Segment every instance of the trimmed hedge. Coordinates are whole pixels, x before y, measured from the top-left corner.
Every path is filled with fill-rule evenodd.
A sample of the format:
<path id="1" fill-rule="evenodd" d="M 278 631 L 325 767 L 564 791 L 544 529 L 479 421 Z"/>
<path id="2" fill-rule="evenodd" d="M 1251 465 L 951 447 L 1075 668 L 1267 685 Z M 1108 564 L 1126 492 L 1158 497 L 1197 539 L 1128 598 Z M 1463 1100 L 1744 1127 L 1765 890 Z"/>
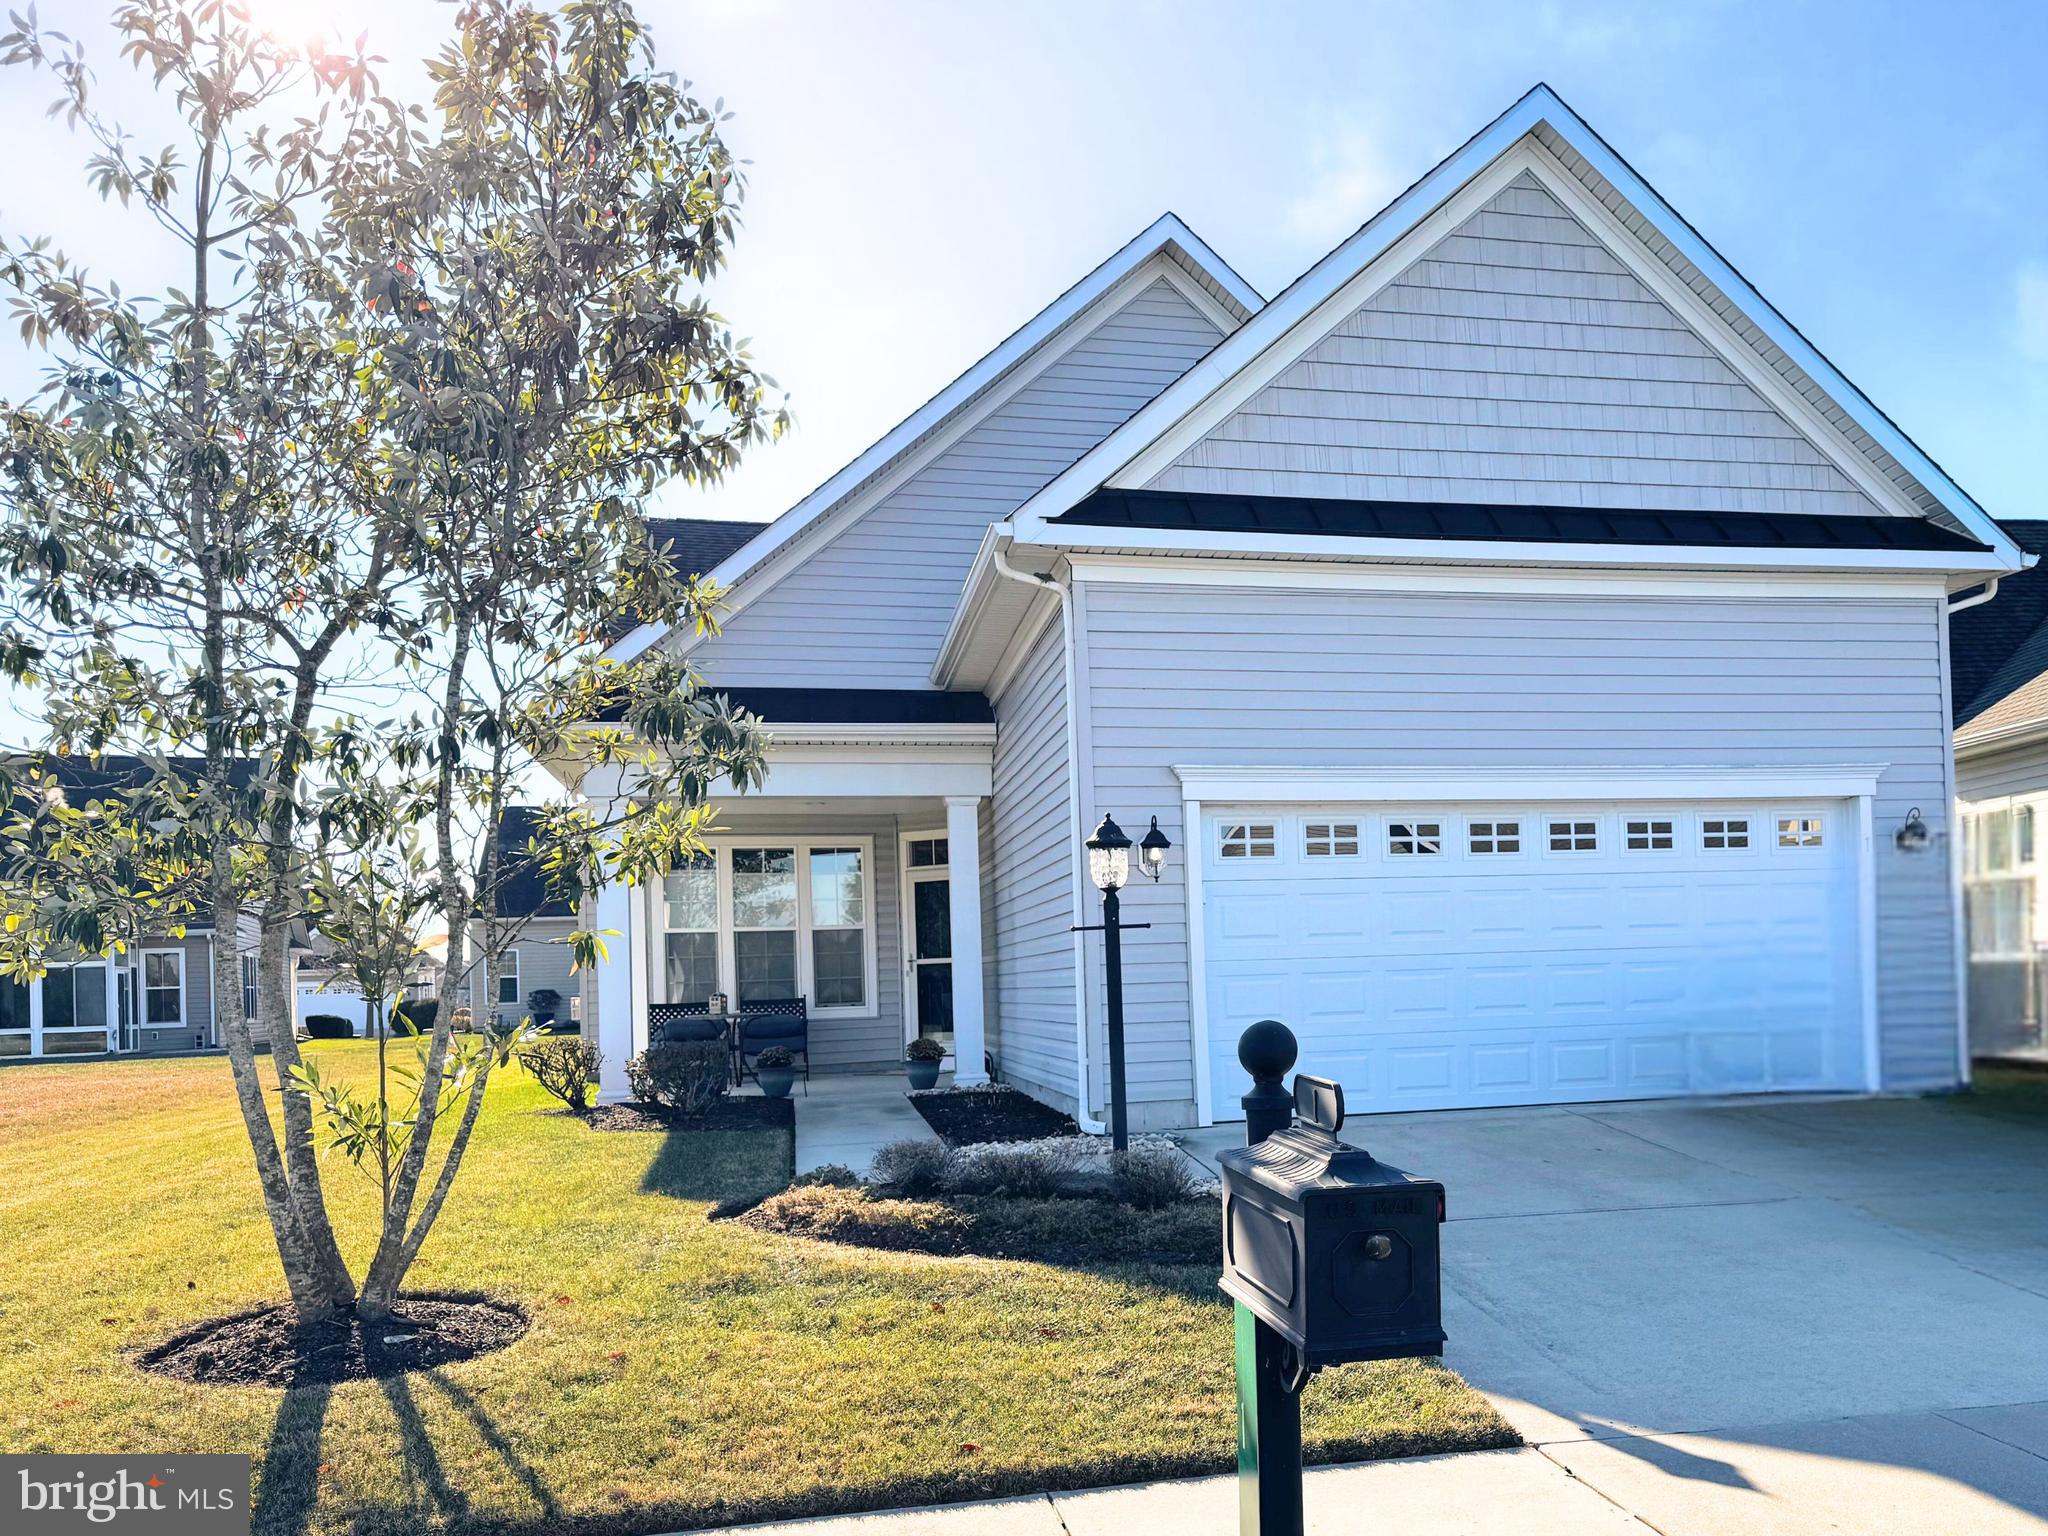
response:
<path id="1" fill-rule="evenodd" d="M 355 1028 L 351 1021 L 341 1016 L 329 1014 L 312 1014 L 305 1019 L 305 1030 L 308 1037 L 314 1039 L 348 1039 L 355 1037 Z"/>
<path id="2" fill-rule="evenodd" d="M 439 999 L 402 1001 L 392 1012 L 392 1029 L 394 1033 L 416 1032 L 422 1034 L 432 1031 L 438 1018 Z"/>

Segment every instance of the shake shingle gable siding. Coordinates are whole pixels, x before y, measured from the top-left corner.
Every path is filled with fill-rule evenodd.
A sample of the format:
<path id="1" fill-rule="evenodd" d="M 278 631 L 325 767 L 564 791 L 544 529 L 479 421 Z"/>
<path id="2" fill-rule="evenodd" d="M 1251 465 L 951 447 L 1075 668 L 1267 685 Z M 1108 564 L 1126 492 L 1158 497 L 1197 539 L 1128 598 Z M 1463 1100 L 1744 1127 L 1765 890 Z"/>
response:
<path id="1" fill-rule="evenodd" d="M 1711 512 L 1259 496 L 1103 489 L 1054 520 L 1059 526 L 1453 541 L 1837 550 L 1978 551 L 1985 545 L 1923 519 L 1885 516 Z"/>

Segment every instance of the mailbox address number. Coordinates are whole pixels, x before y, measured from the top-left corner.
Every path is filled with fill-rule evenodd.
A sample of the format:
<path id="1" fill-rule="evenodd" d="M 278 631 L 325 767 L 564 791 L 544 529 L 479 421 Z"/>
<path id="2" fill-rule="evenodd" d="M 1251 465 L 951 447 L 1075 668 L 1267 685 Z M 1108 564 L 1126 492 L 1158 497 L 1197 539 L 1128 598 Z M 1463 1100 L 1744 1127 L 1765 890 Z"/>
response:
<path id="1" fill-rule="evenodd" d="M 1327 1201 L 1327 1206 L 1331 1213 L 1340 1216 L 1414 1216 L 1424 1214 L 1425 1201 L 1415 1196 L 1340 1196 Z"/>

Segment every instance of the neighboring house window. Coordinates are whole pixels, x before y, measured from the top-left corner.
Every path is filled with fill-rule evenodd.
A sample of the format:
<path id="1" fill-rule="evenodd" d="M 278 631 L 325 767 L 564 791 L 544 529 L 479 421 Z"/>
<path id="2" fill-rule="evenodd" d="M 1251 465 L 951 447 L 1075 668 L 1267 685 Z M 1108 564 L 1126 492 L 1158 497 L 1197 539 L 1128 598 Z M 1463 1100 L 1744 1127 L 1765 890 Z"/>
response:
<path id="1" fill-rule="evenodd" d="M 811 946 L 814 991 L 810 1002 L 818 1008 L 859 1007 L 865 1004 L 866 951 L 866 911 L 863 849 L 856 847 L 809 849 Z"/>
<path id="2" fill-rule="evenodd" d="M 1593 820 L 1552 820 L 1548 826 L 1548 844 L 1550 852 L 1588 852 L 1597 850 L 1597 826 Z"/>
<path id="3" fill-rule="evenodd" d="M 30 985 L 5 977 L 0 977 L 0 1057 L 28 1054 L 30 1049 Z"/>
<path id="4" fill-rule="evenodd" d="M 1625 829 L 1625 848 L 1634 851 L 1656 851 L 1671 850 L 1674 846 L 1674 823 L 1667 819 L 1628 819 Z"/>
<path id="5" fill-rule="evenodd" d="M 1823 820 L 1818 816 L 1803 817 L 1782 817 L 1778 819 L 1778 846 L 1786 848 L 1811 847 L 1821 846 L 1823 841 Z"/>
<path id="6" fill-rule="evenodd" d="M 1260 858 L 1274 857 L 1276 850 L 1275 823 L 1240 823 L 1221 826 L 1220 855 L 1225 858 L 1255 857 Z"/>
<path id="7" fill-rule="evenodd" d="M 516 945 L 507 948 L 500 961 L 498 980 L 498 1002 L 500 1006 L 518 1006 L 521 1000 L 520 963 L 520 953 Z"/>
<path id="8" fill-rule="evenodd" d="M 244 954 L 240 959 L 244 1019 L 252 1019 L 256 1016 L 258 1005 L 258 956 Z"/>
<path id="9" fill-rule="evenodd" d="M 949 850 L 948 839 L 940 837 L 911 840 L 908 846 L 908 862 L 911 868 L 945 867 L 949 861 Z"/>
<path id="10" fill-rule="evenodd" d="M 1437 822 L 1390 822 L 1388 828 L 1388 850 L 1391 855 L 1433 855 L 1441 852 L 1441 824 Z"/>
<path id="11" fill-rule="evenodd" d="M 1521 849 L 1519 822 L 1515 820 L 1496 820 L 1492 821 L 1474 821 L 1469 824 L 1469 851 L 1476 855 L 1515 854 Z"/>
<path id="12" fill-rule="evenodd" d="M 1312 857 L 1354 856 L 1359 853 L 1359 825 L 1354 822 L 1309 822 L 1304 826 L 1305 854 Z"/>
<path id="13" fill-rule="evenodd" d="M 2034 892 L 2032 880 L 1996 879 L 1971 886 L 1967 892 L 1966 912 L 1970 954 L 1977 958 L 2022 958 L 2028 953 L 2031 936 Z"/>
<path id="14" fill-rule="evenodd" d="M 1750 845 L 1749 819 L 1723 817 L 1702 819 L 1702 847 L 1709 851 L 1726 851 L 1747 849 Z"/>
<path id="15" fill-rule="evenodd" d="M 43 1019 L 45 1034 L 54 1031 L 78 1031 L 104 1037 L 107 1025 L 105 967 L 103 963 L 51 966 L 43 981 Z"/>
<path id="16" fill-rule="evenodd" d="M 665 877 L 664 892 L 666 917 L 665 964 L 669 1000 L 702 1004 L 718 986 L 718 875 L 715 857 L 700 854 L 684 868 L 673 870 Z"/>
<path id="17" fill-rule="evenodd" d="M 176 1027 L 183 1024 L 183 955 L 181 951 L 147 951 L 143 954 L 144 1022 L 151 1025 Z"/>
<path id="18" fill-rule="evenodd" d="M 797 995 L 797 939 L 798 935 L 797 854 L 793 847 L 737 848 L 732 851 L 732 896 L 736 995 L 741 1003 Z"/>

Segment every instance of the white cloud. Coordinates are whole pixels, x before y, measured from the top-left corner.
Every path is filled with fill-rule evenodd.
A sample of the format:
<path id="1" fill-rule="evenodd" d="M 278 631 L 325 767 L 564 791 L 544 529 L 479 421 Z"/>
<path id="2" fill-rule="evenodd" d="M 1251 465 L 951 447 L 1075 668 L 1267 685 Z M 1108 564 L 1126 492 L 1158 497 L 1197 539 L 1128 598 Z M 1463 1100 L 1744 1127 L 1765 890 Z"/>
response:
<path id="1" fill-rule="evenodd" d="M 2022 354 L 2033 360 L 2048 362 L 2048 261 L 2036 259 L 2023 263 L 2015 274 L 2016 316 L 2016 342 Z"/>
<path id="2" fill-rule="evenodd" d="M 1390 161 L 1384 138 L 1352 122 L 1338 125 L 1315 142 L 1310 151 L 1310 176 L 1306 188 L 1287 205 L 1283 215 L 1286 231 L 1319 254 L 1336 245 L 1374 215 L 1406 185 L 1406 180 Z"/>

